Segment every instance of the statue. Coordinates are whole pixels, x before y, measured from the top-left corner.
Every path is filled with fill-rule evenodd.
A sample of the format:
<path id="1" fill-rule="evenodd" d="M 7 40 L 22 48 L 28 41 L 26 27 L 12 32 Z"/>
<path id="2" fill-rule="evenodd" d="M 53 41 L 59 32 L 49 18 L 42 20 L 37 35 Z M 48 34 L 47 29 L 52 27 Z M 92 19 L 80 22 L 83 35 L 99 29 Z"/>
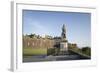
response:
<path id="1" fill-rule="evenodd" d="M 61 37 L 63 38 L 61 39 L 66 39 L 66 28 L 65 24 L 63 24 Z"/>
<path id="2" fill-rule="evenodd" d="M 62 54 L 67 54 L 66 52 L 68 52 L 68 42 L 66 38 L 66 27 L 64 23 L 62 28 L 62 33 L 61 34 L 60 50 L 62 52 Z M 65 53 L 64 53 L 65 52 Z"/>

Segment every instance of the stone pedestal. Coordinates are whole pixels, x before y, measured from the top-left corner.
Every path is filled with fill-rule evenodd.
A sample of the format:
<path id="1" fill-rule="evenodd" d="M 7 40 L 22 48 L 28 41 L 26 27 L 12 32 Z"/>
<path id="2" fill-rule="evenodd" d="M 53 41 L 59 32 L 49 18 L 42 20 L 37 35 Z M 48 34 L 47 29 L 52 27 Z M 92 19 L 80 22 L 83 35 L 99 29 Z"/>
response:
<path id="1" fill-rule="evenodd" d="M 60 45 L 60 51 L 68 51 L 68 43 L 66 42 L 61 42 Z"/>

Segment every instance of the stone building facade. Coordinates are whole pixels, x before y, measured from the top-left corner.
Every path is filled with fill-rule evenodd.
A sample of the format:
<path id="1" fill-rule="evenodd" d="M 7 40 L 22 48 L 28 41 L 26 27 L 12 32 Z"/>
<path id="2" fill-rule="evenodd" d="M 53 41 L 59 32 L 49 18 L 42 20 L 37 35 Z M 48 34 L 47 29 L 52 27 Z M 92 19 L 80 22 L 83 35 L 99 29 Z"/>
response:
<path id="1" fill-rule="evenodd" d="M 30 48 L 35 49 L 33 48 L 37 49 L 40 48 L 38 49 L 42 48 L 40 49 L 44 48 L 43 49 L 53 48 L 54 46 L 54 42 L 55 44 L 54 40 L 49 39 L 45 39 L 41 38 L 42 39 L 34 38 L 24 37 L 23 42 L 23 47 L 26 48 Z"/>

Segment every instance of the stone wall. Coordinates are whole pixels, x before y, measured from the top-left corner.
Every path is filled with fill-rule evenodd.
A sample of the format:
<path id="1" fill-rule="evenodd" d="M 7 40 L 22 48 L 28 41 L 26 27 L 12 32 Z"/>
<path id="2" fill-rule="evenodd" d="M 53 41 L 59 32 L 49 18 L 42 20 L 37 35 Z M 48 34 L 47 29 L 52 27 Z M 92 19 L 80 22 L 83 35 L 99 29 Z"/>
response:
<path id="1" fill-rule="evenodd" d="M 53 48 L 55 44 L 54 40 L 50 39 L 45 39 L 41 38 L 37 39 L 39 38 L 32 38 L 27 37 L 23 38 L 23 48 L 34 48 L 32 49 L 37 48 L 46 49 Z"/>
<path id="2" fill-rule="evenodd" d="M 41 49 L 39 48 L 44 49 L 56 48 L 60 48 L 60 45 L 61 39 L 54 39 L 40 38 L 36 38 L 24 37 L 23 40 L 23 48 L 30 48 L 35 49 L 33 48 L 38 48 Z M 67 44 L 68 48 L 77 48 L 77 44 L 73 43 L 67 43 L 68 45 Z"/>

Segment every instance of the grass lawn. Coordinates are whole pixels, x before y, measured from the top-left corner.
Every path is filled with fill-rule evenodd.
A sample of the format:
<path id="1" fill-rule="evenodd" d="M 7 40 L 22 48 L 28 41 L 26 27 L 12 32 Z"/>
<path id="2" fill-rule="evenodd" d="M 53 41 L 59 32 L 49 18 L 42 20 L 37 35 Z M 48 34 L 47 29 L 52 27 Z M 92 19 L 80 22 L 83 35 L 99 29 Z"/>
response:
<path id="1" fill-rule="evenodd" d="M 29 48 L 24 48 L 23 51 L 23 56 L 27 56 L 38 55 L 47 55 L 47 49 L 43 49 L 39 48 L 41 49 L 37 48 L 35 49 Z"/>

